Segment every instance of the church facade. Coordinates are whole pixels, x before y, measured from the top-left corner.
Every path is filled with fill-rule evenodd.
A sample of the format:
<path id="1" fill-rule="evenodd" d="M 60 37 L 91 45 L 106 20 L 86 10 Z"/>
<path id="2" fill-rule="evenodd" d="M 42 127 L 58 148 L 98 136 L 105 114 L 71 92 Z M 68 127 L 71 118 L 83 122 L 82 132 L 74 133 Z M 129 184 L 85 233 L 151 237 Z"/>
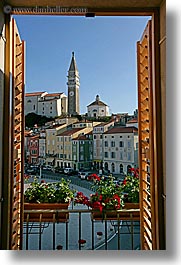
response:
<path id="1" fill-rule="evenodd" d="M 105 117 L 110 115 L 109 113 L 109 109 L 108 105 L 101 101 L 99 95 L 97 95 L 95 101 L 91 103 L 87 106 L 87 111 L 88 117 L 92 117 L 96 118 L 101 117 Z"/>

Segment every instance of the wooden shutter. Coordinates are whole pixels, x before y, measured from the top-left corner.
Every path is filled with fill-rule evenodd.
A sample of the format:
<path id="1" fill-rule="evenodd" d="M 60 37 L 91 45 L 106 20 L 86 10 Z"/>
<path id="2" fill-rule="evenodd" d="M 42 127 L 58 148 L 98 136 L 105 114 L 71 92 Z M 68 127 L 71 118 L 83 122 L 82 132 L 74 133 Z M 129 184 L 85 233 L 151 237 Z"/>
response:
<path id="1" fill-rule="evenodd" d="M 144 249 L 150 249 L 148 250 L 156 249 L 155 230 L 155 214 L 154 177 L 154 169 L 153 146 L 153 102 L 152 79 L 152 24 L 150 20 L 146 27 L 141 39 L 137 44 L 137 51 L 138 73 L 138 110 L 139 132 L 139 158 L 140 180 L 140 214 L 141 218 L 140 222 L 141 228 L 141 248 Z"/>
<path id="2" fill-rule="evenodd" d="M 25 50 L 24 43 L 21 39 L 18 30 L 16 23 L 14 19 L 12 19 L 11 31 L 12 43 L 12 111 L 13 115 L 12 124 L 13 147 L 12 151 L 13 163 L 13 172 L 11 181 L 12 203 L 11 216 L 12 214 L 11 225 L 11 244 L 10 248 L 14 250 L 15 249 L 22 249 L 22 243 L 23 213 L 23 190 L 24 182 L 23 184 L 24 168 L 24 106 L 24 57 L 25 59 L 24 50 Z"/>

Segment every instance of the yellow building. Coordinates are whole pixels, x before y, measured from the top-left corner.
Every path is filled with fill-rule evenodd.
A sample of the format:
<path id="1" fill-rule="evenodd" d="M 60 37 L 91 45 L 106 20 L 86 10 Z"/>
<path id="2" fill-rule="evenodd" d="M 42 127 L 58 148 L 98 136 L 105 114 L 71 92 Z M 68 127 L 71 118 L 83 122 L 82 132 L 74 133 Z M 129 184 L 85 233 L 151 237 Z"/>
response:
<path id="1" fill-rule="evenodd" d="M 92 131 L 93 128 L 72 128 L 58 134 L 57 135 L 57 166 L 59 166 L 62 168 L 68 167 L 72 167 L 73 166 L 72 153 L 72 140 L 80 135 L 83 135 L 88 133 Z"/>
<path id="2" fill-rule="evenodd" d="M 67 124 L 65 123 L 61 125 L 58 124 L 54 125 L 50 128 L 46 129 L 46 164 L 53 165 L 55 165 L 55 159 L 57 155 L 57 135 L 65 131 L 67 127 Z"/>

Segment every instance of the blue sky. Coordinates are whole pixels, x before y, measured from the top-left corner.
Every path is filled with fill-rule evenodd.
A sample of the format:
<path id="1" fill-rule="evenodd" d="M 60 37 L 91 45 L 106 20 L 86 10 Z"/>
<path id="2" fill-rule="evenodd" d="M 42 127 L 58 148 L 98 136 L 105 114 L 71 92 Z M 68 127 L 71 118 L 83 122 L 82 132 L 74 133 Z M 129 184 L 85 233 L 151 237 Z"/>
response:
<path id="1" fill-rule="evenodd" d="M 64 92 L 67 96 L 67 74 L 73 50 L 75 52 L 75 56 L 80 76 L 80 109 L 81 113 L 85 113 L 89 104 L 94 100 L 96 95 L 100 94 L 100 99 L 108 105 L 111 113 L 116 113 L 127 112 L 131 115 L 137 106 L 137 80 L 136 43 L 140 38 L 149 18 L 145 17 L 99 17 L 93 18 L 77 17 L 55 16 L 15 16 L 21 36 L 26 42 L 26 92 L 42 91 L 53 92 Z"/>

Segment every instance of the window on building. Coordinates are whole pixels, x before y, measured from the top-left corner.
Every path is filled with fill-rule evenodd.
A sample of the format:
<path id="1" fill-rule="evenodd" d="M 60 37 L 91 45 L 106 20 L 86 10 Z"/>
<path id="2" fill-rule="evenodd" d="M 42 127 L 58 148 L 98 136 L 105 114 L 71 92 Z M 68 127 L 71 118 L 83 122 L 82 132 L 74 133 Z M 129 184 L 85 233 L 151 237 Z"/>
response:
<path id="1" fill-rule="evenodd" d="M 108 147 L 108 141 L 105 141 L 105 147 Z"/>
<path id="2" fill-rule="evenodd" d="M 115 172 L 115 164 L 113 162 L 111 165 L 112 172 Z"/>
<path id="3" fill-rule="evenodd" d="M 111 147 L 115 147 L 115 141 L 111 141 Z"/>
<path id="4" fill-rule="evenodd" d="M 82 146 L 80 146 L 80 152 L 83 152 L 84 151 L 84 147 Z"/>
<path id="5" fill-rule="evenodd" d="M 128 161 L 131 161 L 131 152 L 129 152 L 128 151 L 127 156 Z"/>
<path id="6" fill-rule="evenodd" d="M 131 148 L 131 141 L 128 141 L 127 144 L 128 144 L 128 148 Z"/>
<path id="7" fill-rule="evenodd" d="M 34 104 L 33 107 L 34 111 L 36 108 L 36 106 Z"/>
<path id="8" fill-rule="evenodd" d="M 80 155 L 80 161 L 83 161 L 84 160 L 84 156 L 82 155 Z"/>
<path id="9" fill-rule="evenodd" d="M 104 156 L 105 154 L 105 158 L 108 158 L 108 152 L 105 152 Z"/>
<path id="10" fill-rule="evenodd" d="M 96 139 L 96 135 L 94 135 L 94 139 Z"/>
<path id="11" fill-rule="evenodd" d="M 73 146 L 73 152 L 76 152 L 76 146 Z"/>
<path id="12" fill-rule="evenodd" d="M 120 164 L 120 173 L 123 173 L 123 166 L 124 165 Z"/>
<path id="13" fill-rule="evenodd" d="M 120 145 L 118 146 L 123 147 L 124 147 L 124 142 L 122 141 L 120 141 Z"/>
<path id="14" fill-rule="evenodd" d="M 123 160 L 123 152 L 120 152 L 120 160 Z"/>
<path id="15" fill-rule="evenodd" d="M 111 158 L 115 158 L 115 152 L 111 152 Z"/>

